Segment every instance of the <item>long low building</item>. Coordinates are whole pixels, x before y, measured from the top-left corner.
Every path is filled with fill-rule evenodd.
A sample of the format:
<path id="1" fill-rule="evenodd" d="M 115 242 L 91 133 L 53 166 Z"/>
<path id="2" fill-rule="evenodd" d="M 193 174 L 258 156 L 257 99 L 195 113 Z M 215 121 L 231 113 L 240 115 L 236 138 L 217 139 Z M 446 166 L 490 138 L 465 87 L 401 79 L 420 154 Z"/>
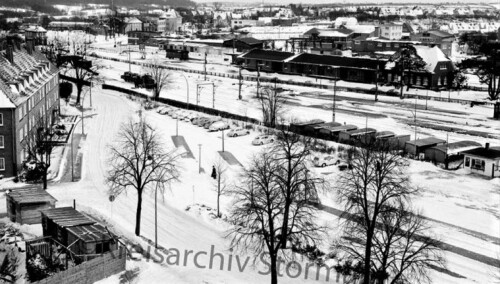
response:
<path id="1" fill-rule="evenodd" d="M 382 58 L 378 59 L 359 57 L 336 56 L 306 53 L 295 54 L 290 52 L 271 50 L 254 49 L 239 55 L 236 59 L 236 63 L 249 70 L 258 70 L 266 72 L 300 75 L 323 78 L 343 80 L 353 82 L 373 84 L 377 81 L 381 83 L 399 83 L 401 74 L 396 63 Z M 416 56 L 420 57 L 426 64 L 425 68 L 404 73 L 404 84 L 410 84 L 414 87 L 436 89 L 441 89 L 451 87 L 454 67 L 451 60 L 447 58 L 439 48 L 426 46 L 414 46 Z"/>

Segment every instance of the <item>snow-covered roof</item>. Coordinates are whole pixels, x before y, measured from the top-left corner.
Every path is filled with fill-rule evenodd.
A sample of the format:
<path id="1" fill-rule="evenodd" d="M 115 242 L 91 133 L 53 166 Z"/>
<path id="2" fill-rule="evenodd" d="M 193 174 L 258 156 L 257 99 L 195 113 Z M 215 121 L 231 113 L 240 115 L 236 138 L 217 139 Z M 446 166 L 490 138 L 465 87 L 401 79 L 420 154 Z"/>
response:
<path id="1" fill-rule="evenodd" d="M 436 46 L 433 47 L 417 45 L 414 45 L 417 54 L 423 61 L 427 63 L 426 67 L 427 71 L 432 72 L 434 71 L 438 63 L 441 62 L 446 61 L 444 62 L 450 61 L 450 59 L 446 57 L 446 55 L 442 52 L 440 48 Z"/>
<path id="2" fill-rule="evenodd" d="M 42 28 L 44 27 L 38 26 L 30 26 L 29 28 L 24 31 L 33 32 L 46 32 L 46 29 Z"/>

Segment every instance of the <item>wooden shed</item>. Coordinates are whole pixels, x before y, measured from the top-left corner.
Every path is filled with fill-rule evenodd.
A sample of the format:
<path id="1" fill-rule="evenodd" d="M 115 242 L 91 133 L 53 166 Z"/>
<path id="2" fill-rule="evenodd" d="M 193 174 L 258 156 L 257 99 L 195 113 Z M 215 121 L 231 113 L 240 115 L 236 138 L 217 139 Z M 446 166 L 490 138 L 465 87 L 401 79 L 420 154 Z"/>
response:
<path id="1" fill-rule="evenodd" d="M 63 207 L 41 211 L 42 219 L 43 235 L 54 239 L 66 247 L 75 254 L 80 256 L 87 255 L 87 260 L 101 254 L 117 248 L 117 244 L 114 240 L 115 237 L 109 233 L 107 229 L 90 218 L 71 207 Z"/>
<path id="2" fill-rule="evenodd" d="M 342 131 L 347 131 L 356 130 L 358 127 L 354 125 L 340 125 L 342 126 L 329 127 L 325 127 L 319 130 L 319 132 L 327 137 L 327 138 L 335 140 L 338 140 L 339 133 Z"/>
<path id="3" fill-rule="evenodd" d="M 41 217 L 40 212 L 47 209 L 54 208 L 57 200 L 43 189 L 35 187 L 30 187 L 26 188 L 18 188 L 8 189 L 6 194 L 7 214 L 10 220 L 22 224 L 37 224 L 41 223 Z"/>
<path id="4" fill-rule="evenodd" d="M 370 128 L 360 128 L 362 129 L 358 129 L 349 131 L 341 131 L 339 134 L 339 142 L 357 142 L 355 141 L 370 142 L 367 140 L 371 139 L 374 139 L 376 133 L 376 129 Z"/>
<path id="5" fill-rule="evenodd" d="M 290 126 L 290 131 L 302 134 L 306 134 L 311 133 L 315 130 L 314 129 L 313 127 L 325 123 L 325 121 L 318 119 L 313 119 L 313 120 L 302 122 L 291 123 Z"/>
<path id="6" fill-rule="evenodd" d="M 413 156 L 417 157 L 422 160 L 425 156 L 424 152 L 427 149 L 438 145 L 442 145 L 446 143 L 446 140 L 440 139 L 433 137 L 430 137 L 426 138 L 408 141 L 405 144 L 405 151 L 409 154 Z"/>
<path id="7" fill-rule="evenodd" d="M 449 143 L 431 147 L 425 150 L 425 159 L 430 160 L 435 163 L 445 163 L 445 164 L 451 160 L 463 160 L 463 155 L 461 155 L 461 152 L 474 149 L 480 148 L 483 146 L 479 143 L 474 141 L 458 141 L 460 142 Z"/>

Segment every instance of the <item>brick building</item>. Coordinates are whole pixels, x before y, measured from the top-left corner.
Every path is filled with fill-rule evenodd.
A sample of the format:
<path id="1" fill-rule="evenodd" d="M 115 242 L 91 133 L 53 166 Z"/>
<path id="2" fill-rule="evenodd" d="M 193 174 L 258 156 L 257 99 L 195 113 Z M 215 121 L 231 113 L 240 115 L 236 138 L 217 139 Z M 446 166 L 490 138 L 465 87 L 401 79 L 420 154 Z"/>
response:
<path id="1" fill-rule="evenodd" d="M 44 55 L 30 46 L 21 46 L 20 42 L 8 44 L 5 40 L 0 46 L 0 170 L 0 174 L 6 177 L 15 176 L 24 161 L 28 158 L 24 149 L 28 141 L 29 134 L 42 122 L 46 126 L 51 125 L 57 115 L 59 91 L 58 84 L 58 69 L 46 59 Z"/>

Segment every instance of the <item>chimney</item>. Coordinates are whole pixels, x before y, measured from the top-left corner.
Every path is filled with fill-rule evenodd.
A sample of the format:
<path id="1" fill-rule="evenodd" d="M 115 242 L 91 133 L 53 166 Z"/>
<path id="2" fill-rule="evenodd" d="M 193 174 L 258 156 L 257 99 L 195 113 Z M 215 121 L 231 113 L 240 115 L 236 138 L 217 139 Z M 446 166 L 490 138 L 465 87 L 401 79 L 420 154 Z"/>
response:
<path id="1" fill-rule="evenodd" d="M 13 49 L 12 45 L 8 45 L 6 50 L 5 55 L 6 58 L 12 65 L 14 62 Z"/>
<path id="2" fill-rule="evenodd" d="M 488 143 L 485 143 L 485 149 L 488 150 L 490 145 L 489 141 Z"/>
<path id="3" fill-rule="evenodd" d="M 26 43 L 26 49 L 27 53 L 31 55 L 33 52 L 33 41 L 31 40 L 27 40 Z"/>

